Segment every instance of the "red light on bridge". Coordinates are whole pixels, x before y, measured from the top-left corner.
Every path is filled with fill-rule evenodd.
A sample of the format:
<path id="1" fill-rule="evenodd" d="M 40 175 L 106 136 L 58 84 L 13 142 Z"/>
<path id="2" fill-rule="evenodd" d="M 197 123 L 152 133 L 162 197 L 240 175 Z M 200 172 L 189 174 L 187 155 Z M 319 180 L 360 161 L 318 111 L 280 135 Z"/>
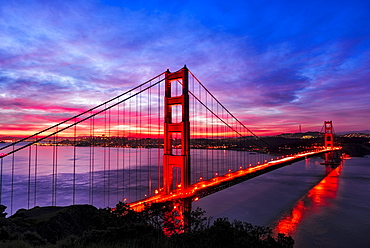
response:
<path id="1" fill-rule="evenodd" d="M 199 199 L 199 197 L 197 197 L 192 200 L 194 201 L 198 201 Z"/>
<path id="2" fill-rule="evenodd" d="M 163 188 L 161 188 L 154 190 L 156 195 L 148 198 L 143 201 L 134 202 L 129 205 L 134 209 L 140 211 L 144 208 L 144 203 L 148 203 L 169 201 L 177 199 L 181 199 L 190 197 L 194 196 L 198 191 L 203 189 L 207 187 L 212 187 L 221 183 L 226 182 L 238 177 L 259 171 L 279 163 L 283 163 L 287 161 L 292 161 L 296 158 L 287 156 L 285 158 L 271 162 L 260 164 L 260 162 L 256 165 L 249 164 L 250 167 L 243 170 L 238 170 L 232 173 L 232 169 L 228 169 L 229 173 L 219 177 L 219 172 L 214 173 L 215 177 L 214 177 L 205 181 L 203 177 L 199 177 L 201 181 L 192 185 L 187 189 L 183 190 L 181 189 L 176 189 L 168 194 L 164 194 Z M 301 157 L 311 153 L 307 153 L 296 157 Z M 181 186 L 183 184 L 176 184 L 176 188 Z M 320 186 L 315 189 L 320 190 Z M 194 198 L 193 200 L 195 201 L 198 199 Z M 314 201 L 314 203 L 318 203 L 318 201 Z M 294 214 L 297 216 L 297 213 Z"/>

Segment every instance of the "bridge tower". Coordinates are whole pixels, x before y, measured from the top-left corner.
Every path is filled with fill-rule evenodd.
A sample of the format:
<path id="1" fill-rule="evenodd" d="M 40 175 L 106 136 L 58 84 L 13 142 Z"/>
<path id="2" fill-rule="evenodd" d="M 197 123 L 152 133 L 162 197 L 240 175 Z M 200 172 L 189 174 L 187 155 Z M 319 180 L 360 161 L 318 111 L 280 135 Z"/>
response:
<path id="1" fill-rule="evenodd" d="M 174 175 L 178 176 L 178 170 L 180 170 L 180 184 L 175 185 L 176 189 L 186 190 L 190 184 L 190 133 L 189 110 L 188 76 L 188 70 L 185 65 L 184 68 L 172 73 L 168 69 L 165 73 L 165 92 L 164 115 L 164 152 L 163 183 L 163 194 L 170 194 L 174 189 Z M 174 155 L 172 146 L 173 142 L 173 136 L 176 135 L 181 141 L 181 155 Z M 173 123 L 172 107 L 176 105 L 181 106 L 181 122 Z M 173 89 L 172 84 L 178 83 L 182 88 L 182 94 L 178 96 L 173 96 L 171 90 Z"/>
<path id="2" fill-rule="evenodd" d="M 324 121 L 324 147 L 327 149 L 333 150 L 325 153 L 325 162 L 321 163 L 331 167 L 335 167 L 339 165 L 341 160 L 340 159 L 339 152 L 334 150 L 334 138 L 332 121 Z"/>
<path id="3" fill-rule="evenodd" d="M 324 121 L 324 144 L 325 148 L 329 149 L 333 149 L 334 147 L 334 143 L 333 130 L 332 121 Z"/>

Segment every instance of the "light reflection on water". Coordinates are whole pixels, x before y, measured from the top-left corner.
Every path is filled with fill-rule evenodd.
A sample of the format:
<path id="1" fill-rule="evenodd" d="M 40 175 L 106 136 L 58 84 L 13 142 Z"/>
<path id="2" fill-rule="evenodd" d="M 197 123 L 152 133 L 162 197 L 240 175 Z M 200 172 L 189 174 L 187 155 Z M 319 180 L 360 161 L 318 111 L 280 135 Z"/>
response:
<path id="1" fill-rule="evenodd" d="M 292 234 L 296 242 L 296 247 L 369 247 L 370 241 L 370 165 L 370 158 L 353 158 L 348 160 L 343 160 L 343 166 L 339 169 L 339 173 L 337 177 L 331 177 L 323 190 L 323 195 L 312 199 L 320 201 L 314 201 L 311 207 L 312 211 L 307 211 L 304 217 L 296 228 Z"/>
<path id="2" fill-rule="evenodd" d="M 193 207 L 200 207 L 207 211 L 207 215 L 215 218 L 222 217 L 227 217 L 231 220 L 236 219 L 258 225 L 270 226 L 274 231 L 291 234 L 295 241 L 295 247 L 301 248 L 310 247 L 370 247 L 370 158 L 354 158 L 343 161 L 343 165 L 334 170 L 326 177 L 327 173 L 325 166 L 320 164 L 321 158 L 312 158 L 305 161 L 301 161 L 257 177 L 206 197 L 193 204 Z"/>
<path id="3" fill-rule="evenodd" d="M 293 208 L 292 210 L 282 215 L 275 225 L 274 232 L 277 233 L 282 233 L 290 236 L 294 235 L 297 227 L 303 220 L 304 218 L 308 218 L 314 213 L 319 212 L 321 207 L 328 207 L 333 205 L 331 200 L 336 198 L 338 189 L 338 182 L 340 173 L 342 169 L 341 165 L 334 169 L 328 167 L 326 168 L 327 172 L 327 176 L 323 179 L 307 193 L 307 195 L 300 199 Z"/>

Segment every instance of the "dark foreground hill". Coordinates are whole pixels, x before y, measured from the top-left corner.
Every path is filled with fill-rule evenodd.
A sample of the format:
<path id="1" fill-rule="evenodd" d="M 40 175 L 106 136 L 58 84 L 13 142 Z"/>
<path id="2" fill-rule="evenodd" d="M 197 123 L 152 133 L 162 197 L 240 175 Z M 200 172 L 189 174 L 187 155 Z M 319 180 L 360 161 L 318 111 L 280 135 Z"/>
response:
<path id="1" fill-rule="evenodd" d="M 19 210 L 10 218 L 0 217 L 0 247 L 193 247 L 293 247 L 294 242 L 292 238 L 280 234 L 274 238 L 269 228 L 258 226 L 236 221 L 231 222 L 226 219 L 217 219 L 211 225 L 209 219 L 203 217 L 204 212 L 198 209 L 191 213 L 191 231 L 183 234 L 180 229 L 176 229 L 174 218 L 169 214 L 173 208 L 172 203 L 154 204 L 141 213 L 137 213 L 129 209 L 126 204 L 118 203 L 116 210 L 106 209 L 98 209 L 90 205 L 76 205 L 65 207 L 38 207 L 28 210 Z M 0 212 L 4 211 L 5 207 L 0 204 Z"/>

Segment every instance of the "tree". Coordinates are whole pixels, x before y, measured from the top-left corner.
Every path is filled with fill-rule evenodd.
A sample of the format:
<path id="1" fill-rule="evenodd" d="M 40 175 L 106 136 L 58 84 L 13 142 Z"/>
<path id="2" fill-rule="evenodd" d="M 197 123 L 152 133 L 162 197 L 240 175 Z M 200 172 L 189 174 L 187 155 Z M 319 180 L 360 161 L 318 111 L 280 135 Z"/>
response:
<path id="1" fill-rule="evenodd" d="M 4 217 L 8 214 L 4 212 L 7 207 L 3 205 L 0 204 L 0 218 L 6 218 Z"/>

